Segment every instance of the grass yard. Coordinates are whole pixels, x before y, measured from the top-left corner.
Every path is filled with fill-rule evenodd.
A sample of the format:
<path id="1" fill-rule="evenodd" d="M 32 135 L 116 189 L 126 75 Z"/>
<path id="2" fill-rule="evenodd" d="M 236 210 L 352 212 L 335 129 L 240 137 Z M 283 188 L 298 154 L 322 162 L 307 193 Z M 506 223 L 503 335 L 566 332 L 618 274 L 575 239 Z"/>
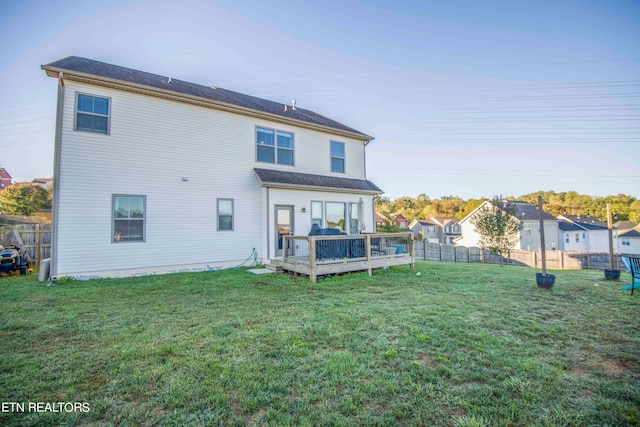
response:
<path id="1" fill-rule="evenodd" d="M 535 269 L 487 265 L 418 262 L 419 278 L 408 267 L 329 278 L 312 285 L 307 279 L 274 275 L 254 275 L 242 270 L 79 282 L 71 280 L 49 288 L 37 282 L 37 274 L 0 278 L 0 402 L 23 402 L 26 412 L 0 413 L 0 425 L 227 425 L 508 426 L 613 426 L 640 425 L 640 291 L 633 296 L 619 287 L 630 282 L 630 275 L 624 272 L 620 282 L 606 282 L 600 271 L 559 271 L 552 292 L 535 287 Z M 86 402 L 88 412 L 28 412 L 28 402 Z"/>

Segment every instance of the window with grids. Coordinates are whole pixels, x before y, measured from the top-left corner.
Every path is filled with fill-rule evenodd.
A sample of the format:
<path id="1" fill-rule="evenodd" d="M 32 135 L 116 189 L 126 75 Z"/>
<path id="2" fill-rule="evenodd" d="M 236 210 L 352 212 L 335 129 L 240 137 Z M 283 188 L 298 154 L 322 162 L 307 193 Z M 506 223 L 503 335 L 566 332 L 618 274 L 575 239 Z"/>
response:
<path id="1" fill-rule="evenodd" d="M 113 238 L 112 242 L 145 241 L 145 222 L 146 196 L 132 195 L 112 195 L 113 219 Z"/>
<path id="2" fill-rule="evenodd" d="M 218 231 L 233 231 L 233 218 L 234 206 L 233 199 L 218 199 L 217 201 Z"/>
<path id="3" fill-rule="evenodd" d="M 78 93 L 76 103 L 76 114 L 75 129 L 79 130 L 96 132 L 108 134 L 109 128 L 110 98 L 100 97 Z"/>
<path id="4" fill-rule="evenodd" d="M 257 152 L 256 157 L 257 161 L 262 162 L 290 165 L 294 166 L 294 137 L 293 133 L 271 129 L 258 127 L 256 134 Z"/>
<path id="5" fill-rule="evenodd" d="M 344 143 L 339 142 L 331 141 L 331 172 L 345 173 L 345 148 Z"/>

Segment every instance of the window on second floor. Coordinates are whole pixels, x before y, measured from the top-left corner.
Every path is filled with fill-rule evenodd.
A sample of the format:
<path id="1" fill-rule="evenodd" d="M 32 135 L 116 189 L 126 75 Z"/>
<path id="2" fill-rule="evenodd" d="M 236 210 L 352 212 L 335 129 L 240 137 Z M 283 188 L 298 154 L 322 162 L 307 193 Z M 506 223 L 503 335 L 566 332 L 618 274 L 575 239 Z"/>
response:
<path id="1" fill-rule="evenodd" d="M 339 142 L 331 141 L 331 172 L 345 173 L 345 147 L 344 143 Z"/>
<path id="2" fill-rule="evenodd" d="M 625 246 L 630 246 L 630 239 L 626 238 L 622 238 L 622 245 Z"/>
<path id="3" fill-rule="evenodd" d="M 256 133 L 257 152 L 256 157 L 257 161 L 262 162 L 290 165 L 294 166 L 294 137 L 293 133 L 270 129 L 258 127 Z"/>
<path id="4" fill-rule="evenodd" d="M 109 113 L 110 99 L 107 98 L 77 93 L 76 100 L 76 106 L 75 129 L 79 130 L 96 132 L 109 134 Z"/>

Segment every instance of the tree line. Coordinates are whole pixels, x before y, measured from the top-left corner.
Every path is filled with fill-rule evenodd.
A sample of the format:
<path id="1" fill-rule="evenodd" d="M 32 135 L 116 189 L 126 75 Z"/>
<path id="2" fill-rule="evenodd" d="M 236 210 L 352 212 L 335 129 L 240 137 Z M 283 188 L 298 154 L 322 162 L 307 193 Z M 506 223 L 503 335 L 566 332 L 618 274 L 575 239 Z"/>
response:
<path id="1" fill-rule="evenodd" d="M 46 188 L 30 183 L 17 183 L 7 187 L 0 191 L 0 214 L 11 215 L 21 215 L 30 216 L 37 212 L 51 209 L 52 203 L 52 191 L 50 187 Z"/>
<path id="2" fill-rule="evenodd" d="M 571 215 L 590 216 L 602 220 L 606 220 L 606 205 L 610 203 L 614 217 L 614 222 L 626 220 L 640 222 L 640 199 L 624 194 L 597 197 L 580 194 L 574 191 L 564 192 L 540 191 L 516 197 L 512 196 L 503 198 L 509 200 L 518 200 L 537 205 L 538 196 L 542 196 L 544 211 L 556 216 L 563 215 Z M 444 196 L 438 199 L 432 199 L 423 193 L 415 197 L 405 196 L 392 200 L 385 196 L 376 198 L 376 208 L 377 212 L 400 213 L 410 221 L 417 219 L 427 219 L 431 217 L 453 217 L 461 219 L 467 216 L 483 203 L 487 198 L 465 200 L 455 196 Z"/>

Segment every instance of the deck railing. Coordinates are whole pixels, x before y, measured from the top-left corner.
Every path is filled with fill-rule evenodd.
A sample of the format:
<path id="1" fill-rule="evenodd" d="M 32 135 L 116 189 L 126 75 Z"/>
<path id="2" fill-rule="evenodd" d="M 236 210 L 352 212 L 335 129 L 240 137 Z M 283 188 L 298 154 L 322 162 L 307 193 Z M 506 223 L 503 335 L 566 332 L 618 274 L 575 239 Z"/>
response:
<path id="1" fill-rule="evenodd" d="M 283 245 L 283 269 L 307 275 L 314 283 L 318 276 L 355 271 L 367 270 L 371 276 L 373 269 L 397 265 L 409 264 L 413 269 L 414 261 L 413 233 L 374 233 L 372 234 L 320 236 L 284 236 Z"/>

